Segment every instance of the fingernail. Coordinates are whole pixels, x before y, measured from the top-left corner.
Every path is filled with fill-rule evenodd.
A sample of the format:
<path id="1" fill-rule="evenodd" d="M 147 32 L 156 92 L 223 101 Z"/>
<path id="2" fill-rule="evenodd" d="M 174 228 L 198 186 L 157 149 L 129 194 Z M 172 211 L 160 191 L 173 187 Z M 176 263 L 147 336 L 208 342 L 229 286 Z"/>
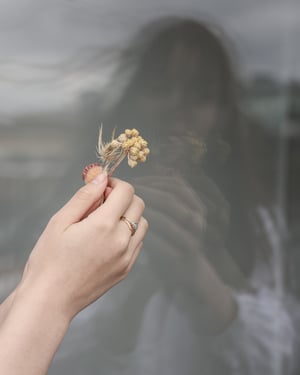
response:
<path id="1" fill-rule="evenodd" d="M 107 173 L 106 172 L 102 172 L 102 173 L 96 176 L 92 181 L 92 183 L 97 185 L 103 183 L 106 179 L 107 177 Z"/>

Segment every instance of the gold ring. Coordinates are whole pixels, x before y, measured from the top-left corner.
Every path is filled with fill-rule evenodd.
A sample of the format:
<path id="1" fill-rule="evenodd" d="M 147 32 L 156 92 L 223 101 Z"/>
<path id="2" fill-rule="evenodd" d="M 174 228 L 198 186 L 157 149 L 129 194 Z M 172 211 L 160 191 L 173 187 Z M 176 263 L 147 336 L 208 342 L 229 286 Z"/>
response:
<path id="1" fill-rule="evenodd" d="M 127 225 L 131 232 L 132 237 L 136 232 L 138 228 L 138 224 L 137 222 L 133 222 L 126 217 L 125 216 L 121 216 L 120 220 L 124 221 Z"/>

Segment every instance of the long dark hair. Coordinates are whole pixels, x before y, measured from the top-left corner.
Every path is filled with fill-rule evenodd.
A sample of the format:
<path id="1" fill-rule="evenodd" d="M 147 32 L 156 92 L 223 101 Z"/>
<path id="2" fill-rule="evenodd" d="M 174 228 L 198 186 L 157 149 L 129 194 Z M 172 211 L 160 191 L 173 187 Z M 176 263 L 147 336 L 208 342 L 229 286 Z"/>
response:
<path id="1" fill-rule="evenodd" d="M 248 273 L 252 270 L 254 256 L 253 235 L 249 221 L 248 211 L 250 198 L 243 189 L 244 178 L 243 169 L 241 135 L 243 131 L 239 118 L 237 94 L 238 88 L 233 48 L 224 35 L 220 31 L 194 19 L 172 18 L 164 18 L 145 27 L 137 36 L 123 54 L 118 72 L 115 76 L 115 82 L 123 76 L 129 80 L 118 100 L 104 121 L 108 124 L 139 128 L 152 141 L 154 150 L 157 144 L 164 144 L 169 136 L 173 134 L 177 114 L 184 116 L 194 107 L 203 107 L 208 103 L 213 106 L 216 112 L 215 122 L 205 138 L 207 153 L 202 163 L 192 166 L 187 162 L 184 167 L 189 169 L 186 178 L 195 185 L 201 167 L 214 180 L 229 202 L 231 209 L 231 225 L 229 230 L 227 243 L 228 249 L 234 256 L 243 270 Z M 163 163 L 161 155 L 158 163 Z M 201 129 L 201 120 L 197 126 Z"/>

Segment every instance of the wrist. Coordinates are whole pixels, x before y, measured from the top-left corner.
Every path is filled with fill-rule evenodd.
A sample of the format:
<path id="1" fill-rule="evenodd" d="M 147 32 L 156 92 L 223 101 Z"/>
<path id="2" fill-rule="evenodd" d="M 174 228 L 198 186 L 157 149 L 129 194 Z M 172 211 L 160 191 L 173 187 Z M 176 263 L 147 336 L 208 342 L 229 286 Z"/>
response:
<path id="1" fill-rule="evenodd" d="M 28 374 L 46 374 L 53 358 L 66 333 L 70 323 L 68 317 L 60 307 L 47 288 L 40 283 L 31 283 L 23 279 L 16 289 L 6 317 L 1 326 L 0 337 L 1 352 L 0 353 L 0 372 L 13 375 Z"/>
<path id="2" fill-rule="evenodd" d="M 208 320 L 209 320 L 214 332 L 219 332 L 229 326 L 236 317 L 238 313 L 236 300 L 233 292 L 231 288 L 224 284 L 210 264 L 203 256 L 198 265 L 199 269 L 198 278 L 199 294 L 203 303 L 206 307 Z"/>
<path id="3" fill-rule="evenodd" d="M 56 320 L 57 325 L 68 327 L 72 319 L 71 315 L 65 307 L 64 299 L 61 292 L 59 292 L 59 288 L 55 288 L 55 286 L 46 276 L 41 279 L 43 280 L 34 280 L 30 276 L 23 278 L 23 279 L 15 290 L 14 302 L 12 307 L 16 308 L 21 305 L 23 309 L 30 306 L 30 308 L 38 315 L 44 316 L 45 320 L 49 316 Z"/>

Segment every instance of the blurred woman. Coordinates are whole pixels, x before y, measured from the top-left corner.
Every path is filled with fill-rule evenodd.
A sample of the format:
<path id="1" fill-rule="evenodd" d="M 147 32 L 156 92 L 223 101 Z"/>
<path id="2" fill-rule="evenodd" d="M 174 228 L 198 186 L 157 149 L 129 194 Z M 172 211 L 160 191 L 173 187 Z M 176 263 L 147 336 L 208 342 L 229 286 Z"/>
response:
<path id="1" fill-rule="evenodd" d="M 236 79 L 235 60 L 231 45 L 218 30 L 196 20 L 175 18 L 164 18 L 145 27 L 123 53 L 119 67 L 107 89 L 120 90 L 118 98 L 109 111 L 103 109 L 100 94 L 90 95 L 80 109 L 83 125 L 75 130 L 79 141 L 74 143 L 74 165 L 70 167 L 52 196 L 43 201 L 43 212 L 47 216 L 78 182 L 74 180 L 79 168 L 87 163 L 86 157 L 95 148 L 97 132 L 94 125 L 102 122 L 105 137 L 115 127 L 119 129 L 136 127 L 149 142 L 151 153 L 146 164 L 131 175 L 144 175 L 131 181 L 146 204 L 145 216 L 150 224 L 143 251 L 129 277 L 75 319 L 48 374 L 93 375 L 97 373 L 131 375 L 180 375 L 273 374 L 280 361 L 288 359 L 292 352 L 292 329 L 290 317 L 272 293 L 261 288 L 254 290 L 251 276 L 257 265 L 270 258 L 270 245 L 257 214 L 259 207 L 272 204 L 272 173 L 264 153 L 265 141 L 259 128 L 240 119 L 238 98 L 241 89 Z M 37 213 L 21 225 L 18 238 L 13 239 L 13 247 L 19 248 L 30 243 L 37 232 Z M 121 168 L 115 173 L 128 179 L 129 173 Z"/>
<path id="2" fill-rule="evenodd" d="M 121 340 L 109 336 L 111 354 L 115 350 L 124 361 L 123 373 L 138 374 L 144 372 L 148 374 L 223 374 L 227 373 L 260 374 L 274 373 L 274 355 L 285 359 L 292 355 L 292 323 L 285 309 L 279 306 L 275 317 L 268 305 L 276 305 L 274 294 L 256 295 L 249 280 L 258 259 L 271 256 L 265 233 L 259 229 L 257 210 L 261 204 L 270 205 L 271 195 L 265 180 L 261 180 L 261 160 L 256 158 L 255 153 L 260 157 L 264 138 L 255 125 L 242 122 L 238 110 L 239 85 L 236 81 L 231 47 L 222 34 L 195 20 L 166 18 L 145 27 L 124 54 L 114 84 L 124 75 L 128 78 L 128 83 L 103 123 L 141 129 L 151 143 L 151 165 L 142 169 L 146 176 L 135 180 L 137 190 L 148 204 L 146 215 L 150 224 L 150 232 L 145 245 L 147 249 L 128 291 L 125 310 L 121 307 L 122 316 L 119 331 L 123 333 Z M 277 318 L 284 328 L 278 331 L 269 322 Z M 211 335 L 225 331 L 221 336 L 215 342 Z M 135 309 L 129 308 L 131 299 Z M 219 350 L 210 350 L 213 344 Z M 275 341 L 279 352 L 272 346 Z M 261 351 L 255 353 L 257 346 Z"/>

